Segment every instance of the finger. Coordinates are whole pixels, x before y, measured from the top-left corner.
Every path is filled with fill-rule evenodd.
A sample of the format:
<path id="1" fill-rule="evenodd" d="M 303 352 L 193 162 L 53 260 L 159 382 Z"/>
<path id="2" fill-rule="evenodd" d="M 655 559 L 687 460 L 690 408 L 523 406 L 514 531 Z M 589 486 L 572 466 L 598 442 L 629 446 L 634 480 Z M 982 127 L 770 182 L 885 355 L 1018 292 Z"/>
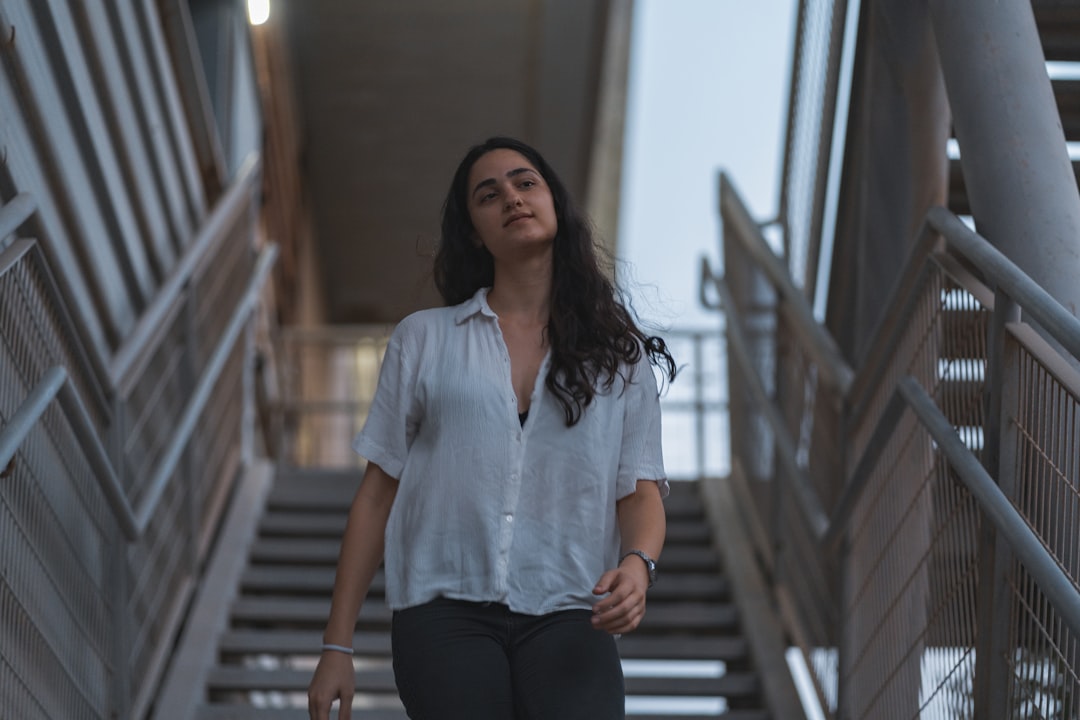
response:
<path id="1" fill-rule="evenodd" d="M 626 591 L 615 591 L 602 602 L 597 604 L 595 613 L 604 625 L 609 624 L 630 616 L 643 614 L 646 602 L 645 594 L 634 589 Z"/>
<path id="2" fill-rule="evenodd" d="M 630 604 L 622 604 L 593 616 L 593 626 L 602 629 L 609 631 L 633 622 L 643 614 L 643 606 Z"/>
<path id="3" fill-rule="evenodd" d="M 598 581 L 593 590 L 593 594 L 600 595 L 605 594 L 611 591 L 618 574 L 617 570 L 610 570 L 612 571 L 605 572 Z"/>
<path id="4" fill-rule="evenodd" d="M 347 696 L 343 694 L 340 701 L 338 716 L 338 720 L 349 720 L 351 716 L 352 695 L 351 694 Z"/>
<path id="5" fill-rule="evenodd" d="M 618 617 L 613 617 L 600 625 L 600 629 L 612 634 L 619 634 L 631 632 L 638 627 L 644 616 L 644 608 L 636 608 L 633 611 Z"/>

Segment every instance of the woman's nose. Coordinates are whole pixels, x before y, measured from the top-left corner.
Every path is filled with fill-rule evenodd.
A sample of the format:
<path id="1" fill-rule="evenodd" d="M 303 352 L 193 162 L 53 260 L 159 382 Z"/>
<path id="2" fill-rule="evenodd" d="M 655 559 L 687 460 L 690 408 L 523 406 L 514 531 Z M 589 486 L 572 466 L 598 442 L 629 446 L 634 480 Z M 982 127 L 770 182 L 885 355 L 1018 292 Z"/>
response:
<path id="1" fill-rule="evenodd" d="M 515 192 L 509 192 L 506 196 L 505 207 L 509 208 L 518 206 L 522 204 L 522 201 L 519 195 Z"/>

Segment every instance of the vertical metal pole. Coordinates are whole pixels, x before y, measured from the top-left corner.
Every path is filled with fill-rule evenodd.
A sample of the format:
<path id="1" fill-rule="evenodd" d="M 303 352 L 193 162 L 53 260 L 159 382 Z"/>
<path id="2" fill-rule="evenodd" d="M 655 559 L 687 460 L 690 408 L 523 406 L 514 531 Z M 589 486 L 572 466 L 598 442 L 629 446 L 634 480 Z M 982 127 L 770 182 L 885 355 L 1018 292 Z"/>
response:
<path id="1" fill-rule="evenodd" d="M 1080 243 L 1080 198 L 1031 5 L 1021 0 L 989 2 L 985 0 L 928 0 L 961 156 L 965 184 L 978 231 L 1075 315 L 1080 316 Z"/>
<path id="2" fill-rule="evenodd" d="M 978 575 L 975 648 L 974 709 L 976 718 L 992 717 L 1004 711 L 1007 705 L 1011 672 L 1006 659 L 1011 632 L 1010 615 L 1010 596 L 1007 579 L 1013 565 L 1013 554 L 1008 544 L 1000 538 L 990 522 L 984 519 L 980 524 L 978 552 Z M 1016 387 L 1015 372 L 1007 374 L 1005 367 L 1005 324 L 1019 319 L 1019 309 L 1011 299 L 997 289 L 992 321 L 988 332 L 986 376 L 988 391 L 984 431 L 983 464 L 991 476 L 997 478 L 1002 491 L 1012 500 L 1015 496 L 1014 462 L 1002 463 L 1003 429 L 1007 426 L 1002 417 L 1004 395 L 1014 393 Z"/>
<path id="3" fill-rule="evenodd" d="M 200 504 L 197 490 L 202 473 L 198 471 L 198 462 L 194 456 L 193 449 L 198 433 L 193 433 L 183 451 L 178 468 L 184 486 L 182 490 L 188 540 L 184 551 L 189 572 L 195 577 L 199 571 L 199 527 Z M 195 313 L 195 295 L 190 279 L 183 289 L 183 329 L 182 360 L 179 367 L 181 386 L 189 392 L 194 390 L 198 374 L 196 366 L 198 355 L 197 319 Z"/>
<path id="4" fill-rule="evenodd" d="M 241 461 L 242 467 L 249 467 L 254 457 L 254 431 L 257 421 L 255 385 L 256 329 L 257 308 L 250 312 L 242 342 L 244 346 L 241 372 L 242 392 L 242 413 L 240 421 Z"/>
<path id="5" fill-rule="evenodd" d="M 246 468 L 252 463 L 255 453 L 254 433 L 259 418 L 257 404 L 255 368 L 256 355 L 258 351 L 256 331 L 261 303 L 256 298 L 250 311 L 243 342 L 244 346 L 241 373 L 243 405 L 241 419 L 241 465 Z M 248 214 L 250 250 L 254 268 L 258 258 L 259 220 L 260 215 L 258 196 L 254 188 L 248 204 Z M 261 188 L 261 183 L 253 187 Z"/>
<path id="6" fill-rule="evenodd" d="M 845 702 L 848 691 L 843 679 L 849 676 L 854 653 L 848 649 L 850 625 L 845 622 L 844 611 L 847 607 L 850 575 L 851 553 L 847 528 L 845 528 L 837 555 L 838 581 L 838 600 L 836 604 L 838 608 L 837 657 L 837 672 L 835 692 L 836 707 L 832 717 L 841 720 L 845 720 L 849 717 L 846 711 L 848 703 Z"/>
<path id="7" fill-rule="evenodd" d="M 131 683 L 133 637 L 132 618 L 128 611 L 130 588 L 128 581 L 129 545 L 116 524 L 112 522 L 107 546 L 110 550 L 106 563 L 108 577 L 108 594 L 112 624 L 115 630 L 112 634 L 111 660 L 113 665 L 111 689 L 112 693 L 111 711 L 113 718 L 127 718 L 130 711 L 133 691 Z M 127 490 L 123 445 L 127 434 L 126 399 L 115 395 L 111 400 L 113 421 L 108 438 L 112 465 L 116 470 L 121 486 Z"/>
<path id="8" fill-rule="evenodd" d="M 703 354 L 703 335 L 699 331 L 692 334 L 693 345 L 695 398 L 694 404 L 697 475 L 699 481 L 703 480 L 706 476 L 705 437 L 705 418 Z"/>

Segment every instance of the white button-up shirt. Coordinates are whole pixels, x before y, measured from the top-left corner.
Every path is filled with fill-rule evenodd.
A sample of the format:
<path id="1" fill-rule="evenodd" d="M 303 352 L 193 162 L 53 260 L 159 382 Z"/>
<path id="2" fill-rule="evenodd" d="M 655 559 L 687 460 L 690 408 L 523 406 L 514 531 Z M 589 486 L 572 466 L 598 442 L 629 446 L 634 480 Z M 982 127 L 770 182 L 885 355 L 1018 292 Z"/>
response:
<path id="1" fill-rule="evenodd" d="M 664 496 L 668 489 L 662 461 L 660 411 L 656 378 L 644 353 L 638 365 L 622 368 L 630 383 L 618 376 L 609 392 L 601 388 L 576 425 L 567 428 L 563 409 L 544 384 L 550 358 L 543 360 L 535 383 L 524 428 L 520 425 L 510 369 L 510 357 L 484 288 L 460 306 L 419 311 L 401 321 L 389 341 L 374 400 L 365 426 L 352 443 L 355 450 L 400 482 L 386 530 L 385 557 L 387 603 L 393 609 L 415 606 L 440 596 L 471 601 L 504 603 L 517 613 L 540 614 L 571 608 L 589 608 L 597 601 L 591 590 L 602 574 L 617 564 L 620 543 L 615 501 L 635 491 L 637 480 L 657 480 Z"/>

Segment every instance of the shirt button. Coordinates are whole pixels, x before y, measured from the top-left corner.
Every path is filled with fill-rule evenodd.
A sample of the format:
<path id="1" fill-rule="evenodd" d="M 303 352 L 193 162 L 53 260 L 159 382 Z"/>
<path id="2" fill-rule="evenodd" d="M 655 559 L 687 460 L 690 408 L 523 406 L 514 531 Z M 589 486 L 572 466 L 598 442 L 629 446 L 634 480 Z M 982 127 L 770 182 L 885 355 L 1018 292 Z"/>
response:
<path id="1" fill-rule="evenodd" d="M 518 478 L 518 474 L 516 473 L 512 473 L 510 477 L 511 480 L 517 480 Z"/>
<path id="2" fill-rule="evenodd" d="M 512 523 L 513 521 L 513 516 L 510 514 L 506 514 L 505 518 L 508 523 Z"/>

